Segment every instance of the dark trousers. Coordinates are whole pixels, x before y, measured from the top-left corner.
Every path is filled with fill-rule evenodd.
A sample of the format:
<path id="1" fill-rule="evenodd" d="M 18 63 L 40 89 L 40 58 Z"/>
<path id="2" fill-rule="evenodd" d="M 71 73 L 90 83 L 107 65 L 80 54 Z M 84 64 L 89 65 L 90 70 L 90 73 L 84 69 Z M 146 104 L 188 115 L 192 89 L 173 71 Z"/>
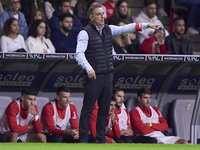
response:
<path id="1" fill-rule="evenodd" d="M 78 139 L 74 139 L 70 136 L 69 135 L 65 135 L 64 138 L 62 135 L 58 134 L 51 134 L 51 135 L 47 133 L 45 133 L 47 141 L 47 142 L 52 143 L 77 143 L 80 141 Z"/>
<path id="2" fill-rule="evenodd" d="M 144 136 L 131 136 L 129 137 L 125 136 L 121 136 L 121 137 L 117 139 L 118 138 L 114 138 L 115 142 L 118 143 L 157 143 L 157 140 L 155 138 Z"/>
<path id="3" fill-rule="evenodd" d="M 80 142 L 88 142 L 88 137 L 89 121 L 94 105 L 97 99 L 98 99 L 98 104 L 99 108 L 97 117 L 96 128 L 96 140 L 102 142 L 106 142 L 105 137 L 105 130 L 110 103 L 111 98 L 112 94 L 113 80 L 113 75 L 112 73 L 108 73 L 106 74 L 96 74 L 96 80 L 94 79 L 89 79 L 87 75 L 85 75 L 84 94 L 83 107 L 82 107 L 80 119 L 79 124 L 79 136 Z"/>
<path id="4" fill-rule="evenodd" d="M 0 134 L 0 142 L 8 142 L 7 136 L 3 134 Z"/>

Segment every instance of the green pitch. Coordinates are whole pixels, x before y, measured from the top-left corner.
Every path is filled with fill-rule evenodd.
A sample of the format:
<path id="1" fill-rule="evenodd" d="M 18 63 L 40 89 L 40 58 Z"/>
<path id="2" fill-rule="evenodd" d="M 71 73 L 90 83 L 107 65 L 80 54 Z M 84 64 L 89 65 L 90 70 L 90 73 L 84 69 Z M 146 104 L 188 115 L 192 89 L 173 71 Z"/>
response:
<path id="1" fill-rule="evenodd" d="M 74 144 L 56 143 L 0 143 L 0 149 L 3 150 L 198 150 L 200 149 L 200 145 L 180 145 L 154 144 L 111 144 Z"/>

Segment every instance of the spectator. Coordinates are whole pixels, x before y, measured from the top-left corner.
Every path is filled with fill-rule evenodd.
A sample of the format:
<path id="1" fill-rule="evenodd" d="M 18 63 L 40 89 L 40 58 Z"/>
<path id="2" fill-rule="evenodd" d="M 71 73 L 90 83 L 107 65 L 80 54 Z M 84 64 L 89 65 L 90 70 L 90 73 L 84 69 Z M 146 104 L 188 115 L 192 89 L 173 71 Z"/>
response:
<path id="1" fill-rule="evenodd" d="M 36 97 L 36 93 L 34 90 L 30 89 L 25 89 L 21 91 L 21 96 L 20 100 L 15 100 L 10 103 L 7 107 L 0 121 L 0 133 L 2 133 L 8 137 L 10 142 L 15 142 L 19 141 L 24 142 L 46 142 L 46 138 L 44 134 L 41 134 L 42 129 L 42 125 L 39 118 L 39 114 L 37 106 L 35 104 Z"/>
<path id="2" fill-rule="evenodd" d="M 62 86 L 57 89 L 57 95 L 55 101 L 47 103 L 43 108 L 42 113 L 42 117 L 44 121 L 44 130 L 47 138 L 47 142 L 61 142 L 71 142 L 69 143 L 78 142 L 79 135 L 78 128 L 79 128 L 78 123 L 78 116 L 76 107 L 74 105 L 70 104 L 70 90 L 64 86 Z M 69 122 L 71 126 L 71 130 L 67 130 L 67 126 Z"/>
<path id="3" fill-rule="evenodd" d="M 185 30 L 185 22 L 183 18 L 175 18 L 173 21 L 173 26 L 174 32 L 172 33 L 167 37 L 165 42 L 166 48 L 169 54 L 177 54 L 192 55 L 193 53 L 192 44 L 191 42 L 185 34 L 184 36 Z"/>
<path id="4" fill-rule="evenodd" d="M 94 0 L 79 0 L 76 5 L 74 9 L 74 14 L 79 18 L 82 23 L 83 26 L 87 25 L 89 23 L 89 19 L 90 21 L 88 14 L 87 16 L 87 11 L 91 5 L 97 4 L 98 3 Z"/>
<path id="5" fill-rule="evenodd" d="M 53 14 L 53 13 L 55 10 L 56 9 L 58 0 L 46 0 L 44 3 L 44 10 L 47 20 L 50 20 L 52 18 Z"/>
<path id="6" fill-rule="evenodd" d="M 55 49 L 49 38 L 47 36 L 49 31 L 48 30 L 47 24 L 46 21 L 42 20 L 35 20 L 32 25 L 29 31 L 29 36 L 26 41 L 26 47 L 28 52 L 33 53 L 55 53 Z"/>
<path id="7" fill-rule="evenodd" d="M 35 12 L 37 10 L 39 10 L 43 12 L 43 5 L 42 0 L 21 0 L 21 11 L 25 16 L 27 24 L 28 25 L 32 24 L 31 23 L 31 17 L 34 11 Z"/>
<path id="8" fill-rule="evenodd" d="M 59 16 L 59 18 L 60 30 L 58 30 L 51 36 L 51 40 L 56 50 L 56 53 L 76 53 L 77 35 L 75 33 L 71 32 L 73 24 L 73 20 L 74 16 L 72 14 L 68 13 L 67 13 Z"/>
<path id="9" fill-rule="evenodd" d="M 113 54 L 135 54 L 139 52 L 139 50 L 140 44 L 138 39 L 137 38 L 134 40 L 131 39 L 131 35 L 130 34 L 132 33 L 125 33 L 127 34 L 118 35 L 114 36 L 113 39 L 113 47 L 114 49 Z M 114 25 L 119 26 L 123 26 L 125 25 L 125 21 L 120 18 L 114 21 Z"/>
<path id="10" fill-rule="evenodd" d="M 149 38 L 146 38 L 143 42 L 140 47 L 140 49 L 139 53 L 142 54 L 168 54 L 168 53 L 165 46 L 165 32 L 163 28 L 161 26 L 159 29 L 155 31 L 153 35 Z"/>
<path id="11" fill-rule="evenodd" d="M 4 11 L 1 1 L 1 0 L 0 1 L 0 16 Z"/>
<path id="12" fill-rule="evenodd" d="M 41 19 L 45 21 L 46 21 L 45 15 L 44 15 L 43 11 L 37 10 L 35 10 L 32 14 L 31 20 L 31 24 L 30 25 L 32 24 L 34 20 L 37 20 Z"/>
<path id="13" fill-rule="evenodd" d="M 70 8 L 71 8 L 70 4 L 70 0 L 59 0 L 58 5 L 58 7 L 53 14 L 53 17 L 49 20 L 49 24 L 51 31 L 52 35 L 56 30 L 59 30 L 60 28 L 59 20 L 59 16 L 64 13 L 70 13 Z M 76 33 L 77 35 L 79 32 L 82 28 L 82 24 L 78 18 L 74 15 L 73 23 L 72 32 Z"/>
<path id="14" fill-rule="evenodd" d="M 131 122 L 134 128 L 138 135 L 139 135 L 156 138 L 158 142 L 158 143 L 165 144 L 189 144 L 187 141 L 176 136 L 166 136 L 160 131 L 166 131 L 168 130 L 168 126 L 167 122 L 162 115 L 162 114 L 160 111 L 157 107 L 152 107 L 150 106 L 151 100 L 151 95 L 152 95 L 150 90 L 146 88 L 143 88 L 139 90 L 137 94 L 139 103 L 139 105 L 134 109 L 130 112 Z"/>
<path id="15" fill-rule="evenodd" d="M 108 20 L 108 24 L 113 24 L 115 19 L 116 19 L 120 18 L 124 20 L 126 24 L 131 23 L 133 23 L 133 20 L 131 16 L 129 15 L 128 10 L 128 1 L 126 0 L 118 0 L 114 9 L 114 13 L 112 17 Z"/>
<path id="16" fill-rule="evenodd" d="M 21 34 L 24 38 L 26 40 L 28 33 L 28 28 L 25 17 L 24 18 L 24 14 L 19 11 L 20 7 L 20 0 L 7 0 L 6 9 L 0 17 L 0 28 L 1 26 L 0 34 L 1 32 L 1 31 L 5 22 L 8 18 L 16 18 L 18 20 L 19 24 L 19 34 Z"/>
<path id="17" fill-rule="evenodd" d="M 144 5 L 143 9 L 138 15 L 134 21 L 135 22 L 149 23 L 162 24 L 160 20 L 157 18 L 156 13 L 157 4 L 155 3 L 158 1 L 154 0 L 144 0 Z M 156 30 L 152 29 L 147 29 L 147 30 L 139 32 L 138 31 L 138 35 L 140 43 L 142 43 L 143 42 L 145 38 L 149 38 L 154 32 Z M 165 30 L 165 36 L 168 36 L 169 35 L 168 31 Z"/>
<path id="18" fill-rule="evenodd" d="M 26 52 L 25 44 L 23 36 L 19 34 L 19 23 L 17 19 L 13 18 L 9 18 L 4 24 L 2 32 L 2 36 L 0 42 L 1 40 L 1 51 L 4 52 Z"/>
<path id="19" fill-rule="evenodd" d="M 113 16 L 114 10 L 116 4 L 116 0 L 108 0 L 102 4 L 102 8 L 105 13 L 104 12 L 104 17 L 106 20 L 107 21 Z"/>
<path id="20" fill-rule="evenodd" d="M 199 30 L 198 32 L 195 27 L 197 27 L 197 23 L 199 18 L 200 2 L 199 0 L 189 0 L 191 1 L 185 0 L 175 0 L 175 3 L 178 5 L 184 6 L 189 8 L 189 22 L 188 20 L 189 27 L 187 31 L 187 34 L 199 34 Z"/>

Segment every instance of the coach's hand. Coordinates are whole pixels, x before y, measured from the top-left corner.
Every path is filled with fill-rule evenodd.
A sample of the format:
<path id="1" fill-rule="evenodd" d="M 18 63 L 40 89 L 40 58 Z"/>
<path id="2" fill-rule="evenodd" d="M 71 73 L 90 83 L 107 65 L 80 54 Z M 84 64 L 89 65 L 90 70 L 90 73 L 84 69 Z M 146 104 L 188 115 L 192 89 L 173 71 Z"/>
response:
<path id="1" fill-rule="evenodd" d="M 148 27 L 153 29 L 157 29 L 156 30 L 161 26 L 164 26 L 161 24 L 149 24 Z"/>
<path id="2" fill-rule="evenodd" d="M 87 72 L 89 78 L 91 79 L 92 78 L 96 79 L 96 74 L 94 70 L 93 69 Z"/>

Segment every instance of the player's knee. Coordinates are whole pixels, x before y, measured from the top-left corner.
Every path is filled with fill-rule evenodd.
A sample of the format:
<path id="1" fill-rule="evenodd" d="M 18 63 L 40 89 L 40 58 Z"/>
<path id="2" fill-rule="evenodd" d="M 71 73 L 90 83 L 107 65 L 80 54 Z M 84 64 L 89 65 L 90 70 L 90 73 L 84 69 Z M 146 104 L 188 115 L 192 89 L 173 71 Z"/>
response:
<path id="1" fill-rule="evenodd" d="M 10 142 L 17 142 L 18 134 L 15 132 L 11 132 L 10 136 L 9 139 L 10 137 Z"/>
<path id="2" fill-rule="evenodd" d="M 40 142 L 45 143 L 47 142 L 46 137 L 44 134 L 40 133 L 41 134 L 38 134 Z"/>

